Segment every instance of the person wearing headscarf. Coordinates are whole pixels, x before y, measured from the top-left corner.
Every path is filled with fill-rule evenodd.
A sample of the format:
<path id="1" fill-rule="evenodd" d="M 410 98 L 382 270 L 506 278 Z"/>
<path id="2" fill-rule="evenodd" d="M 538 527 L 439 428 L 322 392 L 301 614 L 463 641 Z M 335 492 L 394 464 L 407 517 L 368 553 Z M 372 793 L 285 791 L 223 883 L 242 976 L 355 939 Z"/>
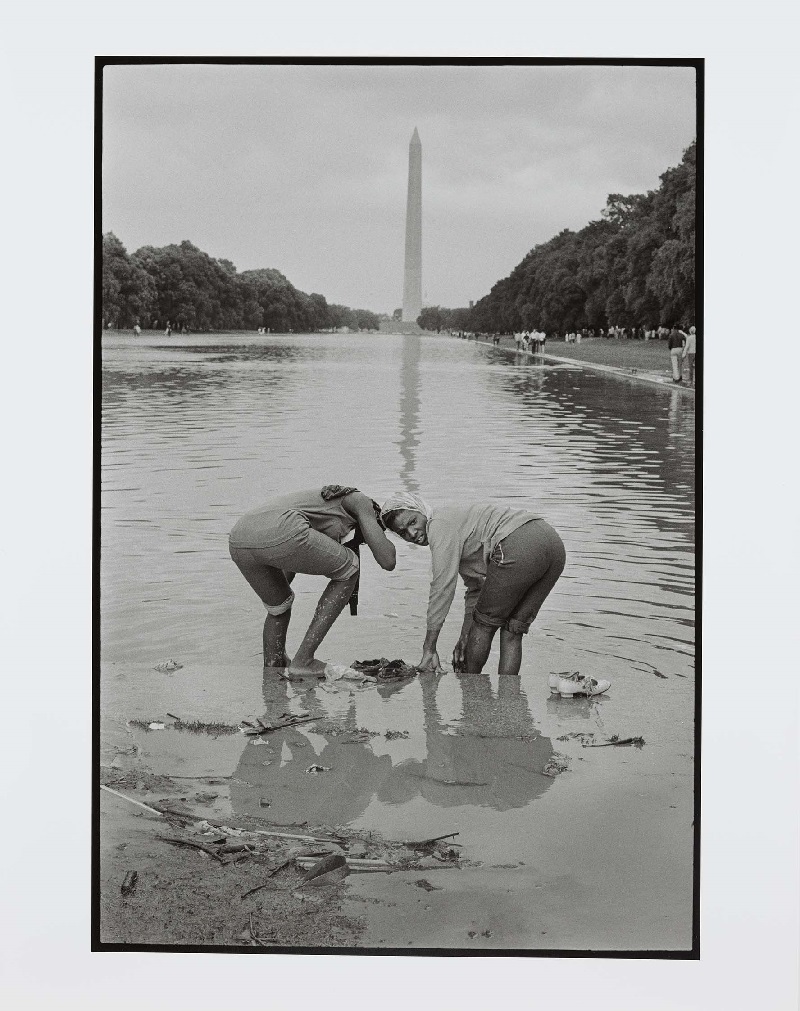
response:
<path id="1" fill-rule="evenodd" d="M 366 543 L 380 566 L 387 571 L 395 568 L 396 549 L 385 534 L 377 503 L 354 487 L 328 485 L 321 488 L 295 492 L 276 497 L 242 517 L 234 526 L 229 537 L 229 550 L 232 559 L 261 600 L 267 611 L 263 632 L 263 654 L 265 667 L 289 667 L 290 675 L 324 674 L 325 662 L 316 658 L 315 652 L 356 589 L 360 569 L 358 545 Z M 325 576 L 330 580 L 319 601 L 312 622 L 291 662 L 286 653 L 286 639 L 294 596 L 289 585 L 297 572 Z M 354 537 L 345 544 L 343 539 L 353 531 Z"/>
<path id="2" fill-rule="evenodd" d="M 453 601 L 459 574 L 466 585 L 464 622 L 453 655 L 455 669 L 479 674 L 485 665 L 495 633 L 500 629 L 499 674 L 518 675 L 521 667 L 522 639 L 564 569 L 566 554 L 560 535 L 539 515 L 490 502 L 446 504 L 432 508 L 419 496 L 404 492 L 390 497 L 381 507 L 381 518 L 386 527 L 410 543 L 429 546 L 432 554 L 432 573 L 421 669 L 441 670 L 437 648 L 438 638 Z"/>

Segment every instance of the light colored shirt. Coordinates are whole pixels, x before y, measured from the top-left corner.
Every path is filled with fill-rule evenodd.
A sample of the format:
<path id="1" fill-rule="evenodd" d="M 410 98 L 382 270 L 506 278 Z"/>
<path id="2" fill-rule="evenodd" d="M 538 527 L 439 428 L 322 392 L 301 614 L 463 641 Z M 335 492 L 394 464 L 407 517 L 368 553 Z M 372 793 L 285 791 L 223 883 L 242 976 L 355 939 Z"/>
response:
<path id="1" fill-rule="evenodd" d="M 231 532 L 229 541 L 232 546 L 258 549 L 273 546 L 287 539 L 286 528 L 281 519 L 288 513 L 297 513 L 304 517 L 311 527 L 340 543 L 357 526 L 356 521 L 343 506 L 343 496 L 327 500 L 323 499 L 320 488 L 308 490 L 297 491 L 275 497 L 260 507 L 245 514 L 235 525 Z"/>
<path id="2" fill-rule="evenodd" d="M 486 575 L 488 560 L 496 545 L 512 532 L 530 520 L 543 518 L 536 514 L 494 503 L 481 502 L 470 504 L 447 504 L 434 508 L 427 529 L 432 558 L 432 573 L 427 618 L 428 631 L 438 631 L 443 625 L 452 605 L 459 574 L 466 585 L 465 604 L 467 612 L 473 608 Z"/>
<path id="3" fill-rule="evenodd" d="M 691 333 L 687 335 L 683 353 L 684 357 L 688 354 L 696 354 L 696 334 Z"/>

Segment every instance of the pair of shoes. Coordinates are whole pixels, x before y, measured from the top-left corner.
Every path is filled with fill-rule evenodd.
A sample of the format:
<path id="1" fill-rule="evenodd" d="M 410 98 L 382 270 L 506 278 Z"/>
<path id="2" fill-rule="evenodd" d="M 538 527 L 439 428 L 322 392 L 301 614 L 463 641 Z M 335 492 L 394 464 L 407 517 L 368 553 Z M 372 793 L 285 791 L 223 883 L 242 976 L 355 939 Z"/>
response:
<path id="1" fill-rule="evenodd" d="M 598 679 L 582 675 L 577 672 L 570 674 L 562 674 L 559 678 L 557 687 L 553 687 L 551 682 L 551 691 L 557 691 L 562 698 L 571 698 L 577 694 L 585 695 L 589 697 L 601 694 L 610 688 L 611 682 L 604 679 Z"/>
<path id="2" fill-rule="evenodd" d="M 564 671 L 562 672 L 554 672 L 549 674 L 548 682 L 551 693 L 559 694 L 559 683 L 563 678 L 575 676 L 579 672 Z"/>

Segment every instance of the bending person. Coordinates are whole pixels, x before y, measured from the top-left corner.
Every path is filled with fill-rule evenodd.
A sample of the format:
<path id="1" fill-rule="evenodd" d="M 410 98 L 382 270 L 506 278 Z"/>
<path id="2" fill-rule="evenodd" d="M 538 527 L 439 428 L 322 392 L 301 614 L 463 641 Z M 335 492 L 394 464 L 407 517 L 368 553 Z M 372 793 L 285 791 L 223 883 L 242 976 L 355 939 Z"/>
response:
<path id="1" fill-rule="evenodd" d="M 493 503 L 447 504 L 433 509 L 418 495 L 399 493 L 383 503 L 380 516 L 388 528 L 410 543 L 430 546 L 432 554 L 432 576 L 421 668 L 441 670 L 437 649 L 439 635 L 453 601 L 459 573 L 466 585 L 464 622 L 452 657 L 455 668 L 473 674 L 483 671 L 496 631 L 500 629 L 499 674 L 518 675 L 521 667 L 522 639 L 564 569 L 566 555 L 563 543 L 557 532 L 539 515 Z M 607 689 L 609 682 L 583 678 L 574 691 L 596 693 Z"/>
<path id="2" fill-rule="evenodd" d="M 382 569 L 393 570 L 396 562 L 395 547 L 386 537 L 377 504 L 355 488 L 329 484 L 321 489 L 294 492 L 275 498 L 241 518 L 232 529 L 229 540 L 231 558 L 260 598 L 267 610 L 263 633 L 264 666 L 289 667 L 290 672 L 303 675 L 324 673 L 325 662 L 316 658 L 315 652 L 356 588 L 359 571 L 358 544 L 366 542 Z M 286 639 L 294 596 L 289 585 L 297 572 L 327 576 L 330 582 L 321 597 L 310 625 L 294 658 L 290 661 L 286 653 Z M 340 542 L 353 530 L 357 535 L 346 545 Z"/>

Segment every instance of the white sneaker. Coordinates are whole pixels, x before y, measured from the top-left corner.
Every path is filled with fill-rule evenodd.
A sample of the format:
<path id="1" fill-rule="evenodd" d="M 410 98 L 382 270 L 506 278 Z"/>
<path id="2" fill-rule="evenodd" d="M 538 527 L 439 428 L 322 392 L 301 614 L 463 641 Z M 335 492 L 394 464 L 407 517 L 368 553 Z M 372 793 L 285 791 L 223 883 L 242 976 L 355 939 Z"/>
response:
<path id="1" fill-rule="evenodd" d="M 562 678 L 574 676 L 577 672 L 562 671 L 549 674 L 548 682 L 551 693 L 559 694 L 559 684 Z"/>
<path id="2" fill-rule="evenodd" d="M 558 686 L 558 692 L 562 698 L 570 698 L 577 694 L 592 696 L 600 694 L 608 690 L 611 684 L 608 680 L 592 678 L 576 673 L 566 676 L 561 676 Z"/>

